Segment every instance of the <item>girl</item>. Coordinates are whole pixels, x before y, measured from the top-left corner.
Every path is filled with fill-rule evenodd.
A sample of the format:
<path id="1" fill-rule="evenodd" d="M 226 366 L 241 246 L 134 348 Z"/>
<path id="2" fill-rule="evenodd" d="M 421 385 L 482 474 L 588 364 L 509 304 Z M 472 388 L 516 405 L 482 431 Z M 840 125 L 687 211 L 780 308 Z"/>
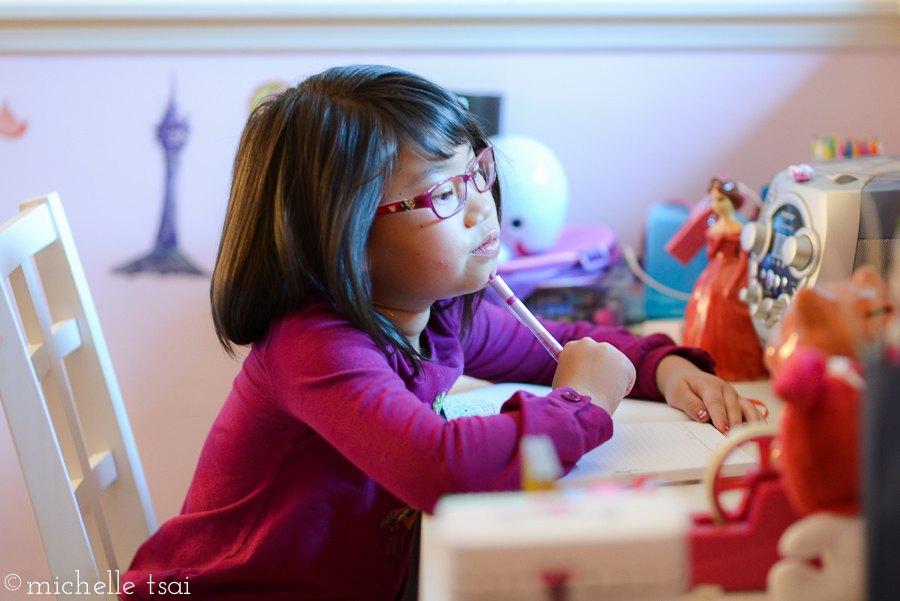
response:
<path id="1" fill-rule="evenodd" d="M 515 489 L 519 482 L 518 445 L 524 435 L 548 434 L 566 468 L 612 435 L 611 414 L 634 379 L 633 396 L 663 400 L 723 429 L 759 414 L 711 372 L 712 362 L 703 351 L 677 347 L 661 334 L 638 340 L 623 331 L 586 324 L 547 323 L 548 329 L 566 345 L 556 364 L 532 335 L 501 307 L 478 302 L 497 264 L 500 198 L 493 153 L 475 118 L 449 92 L 415 75 L 383 67 L 359 66 L 329 69 L 259 107 L 250 118 L 237 151 L 231 196 L 210 293 L 215 327 L 223 346 L 253 345 L 205 444 L 181 514 L 163 525 L 139 550 L 120 590 L 125 599 L 149 599 L 161 593 L 189 592 L 191 599 L 395 599 L 416 587 L 409 579 L 419 511 L 431 511 L 442 494 Z M 546 398 L 517 392 L 498 415 L 446 421 L 433 409 L 463 373 L 496 382 L 515 381 L 553 385 Z"/>

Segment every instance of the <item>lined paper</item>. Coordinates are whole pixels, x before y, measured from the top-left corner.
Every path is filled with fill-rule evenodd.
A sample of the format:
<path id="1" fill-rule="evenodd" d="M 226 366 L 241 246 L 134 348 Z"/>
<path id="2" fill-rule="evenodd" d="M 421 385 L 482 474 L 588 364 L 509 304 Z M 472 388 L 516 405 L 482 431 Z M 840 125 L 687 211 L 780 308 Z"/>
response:
<path id="1" fill-rule="evenodd" d="M 665 483 L 697 481 L 702 479 L 714 452 L 727 438 L 710 424 L 693 422 L 665 422 L 657 423 L 615 425 L 613 438 L 583 456 L 570 473 L 562 478 L 563 483 L 574 483 L 586 480 L 603 480 L 630 481 L 637 477 L 652 476 Z M 724 475 L 735 475 L 744 471 L 756 461 L 749 454 L 740 449 L 735 449 L 725 461 Z"/>
<path id="2" fill-rule="evenodd" d="M 660 422 L 615 424 L 612 439 L 584 455 L 569 474 L 560 479 L 560 484 L 580 484 L 591 481 L 615 481 L 628 482 L 637 478 L 651 476 L 664 483 L 678 483 L 702 480 L 714 452 L 728 438 L 710 424 L 690 421 L 658 421 Z M 472 415 L 490 415 L 498 413 L 503 403 L 517 390 L 525 390 L 534 394 L 547 395 L 550 387 L 522 384 L 499 384 L 447 396 L 442 409 L 449 420 Z M 738 447 L 730 453 L 723 466 L 722 473 L 728 476 L 744 473 L 756 460 Z M 647 401 L 632 401 L 639 404 Z"/>

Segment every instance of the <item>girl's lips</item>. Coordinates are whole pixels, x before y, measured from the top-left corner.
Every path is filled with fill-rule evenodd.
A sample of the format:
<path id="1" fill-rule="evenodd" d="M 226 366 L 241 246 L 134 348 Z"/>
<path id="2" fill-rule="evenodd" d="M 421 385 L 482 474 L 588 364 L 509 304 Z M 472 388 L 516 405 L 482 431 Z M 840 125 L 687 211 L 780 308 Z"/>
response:
<path id="1" fill-rule="evenodd" d="M 494 230 L 487 235 L 481 245 L 472 252 L 473 255 L 488 257 L 493 257 L 498 255 L 500 250 L 499 231 Z"/>

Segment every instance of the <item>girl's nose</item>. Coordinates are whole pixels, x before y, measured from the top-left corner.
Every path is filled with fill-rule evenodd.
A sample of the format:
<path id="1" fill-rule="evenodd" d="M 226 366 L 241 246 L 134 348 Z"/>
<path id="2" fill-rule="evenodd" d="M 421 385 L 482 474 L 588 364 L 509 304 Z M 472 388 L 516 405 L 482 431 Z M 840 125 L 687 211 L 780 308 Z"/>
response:
<path id="1" fill-rule="evenodd" d="M 495 205 L 490 190 L 486 192 L 480 192 L 471 184 L 467 191 L 467 197 L 465 209 L 465 223 L 467 227 L 472 227 L 479 224 L 491 215 L 495 209 Z"/>

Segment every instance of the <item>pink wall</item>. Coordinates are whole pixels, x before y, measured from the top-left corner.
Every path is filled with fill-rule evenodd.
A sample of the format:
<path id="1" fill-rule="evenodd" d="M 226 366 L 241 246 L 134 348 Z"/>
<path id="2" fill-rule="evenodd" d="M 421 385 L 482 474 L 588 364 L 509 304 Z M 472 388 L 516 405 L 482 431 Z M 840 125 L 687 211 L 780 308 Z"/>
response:
<path id="1" fill-rule="evenodd" d="M 637 244 L 648 205 L 675 196 L 699 199 L 710 177 L 723 170 L 757 188 L 788 164 L 808 161 L 811 138 L 817 134 L 880 136 L 887 151 L 899 152 L 900 51 L 606 52 L 142 56 L 0 56 L 0 98 L 18 118 L 28 122 L 25 134 L 17 138 L 0 137 L 0 223 L 15 214 L 19 200 L 58 190 L 68 213 L 125 397 L 159 519 L 165 520 L 178 512 L 203 440 L 239 366 L 218 349 L 208 313 L 208 278 L 112 275 L 111 269 L 151 249 L 162 203 L 163 161 L 154 133 L 174 84 L 179 108 L 192 128 L 180 162 L 177 221 L 182 248 L 201 268 L 212 269 L 227 197 L 231 162 L 253 89 L 270 78 L 293 81 L 336 64 L 379 62 L 414 70 L 458 91 L 504 95 L 502 131 L 536 137 L 557 153 L 567 171 L 572 194 L 568 222 L 607 224 L 618 231 L 623 242 Z M 0 424 L 0 577 L 14 572 L 26 580 L 47 579 L 40 546 L 8 430 Z"/>

